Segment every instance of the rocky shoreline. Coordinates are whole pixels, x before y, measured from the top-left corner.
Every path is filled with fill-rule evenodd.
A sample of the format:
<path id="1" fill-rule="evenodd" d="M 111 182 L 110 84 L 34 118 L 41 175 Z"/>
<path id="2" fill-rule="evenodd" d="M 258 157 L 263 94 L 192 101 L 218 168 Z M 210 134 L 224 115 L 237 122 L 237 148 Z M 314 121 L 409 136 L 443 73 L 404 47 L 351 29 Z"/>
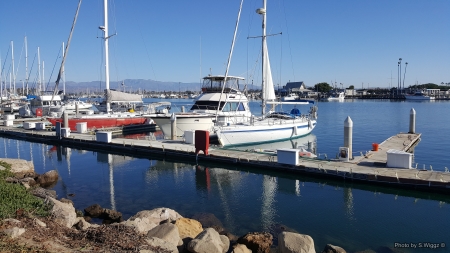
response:
<path id="1" fill-rule="evenodd" d="M 7 237 L 20 243 L 42 247 L 44 251 L 35 252 L 104 252 L 181 253 L 223 253 L 227 252 L 238 253 L 256 252 L 261 253 L 316 253 L 313 239 L 308 235 L 288 231 L 281 225 L 276 234 L 265 232 L 250 232 L 239 237 L 227 232 L 222 226 L 219 220 L 212 214 L 200 214 L 195 217 L 184 217 L 174 210 L 164 207 L 141 211 L 124 221 L 120 212 L 104 208 L 97 204 L 85 208 L 84 212 L 75 209 L 71 200 L 62 198 L 58 200 L 55 191 L 42 187 L 50 187 L 55 184 L 58 179 L 58 172 L 50 171 L 41 175 L 35 174 L 32 162 L 16 159 L 0 159 L 12 165 L 11 170 L 16 176 L 12 178 L 7 178 L 7 182 L 21 184 L 34 195 L 43 199 L 52 206 L 49 217 L 33 217 L 32 215 L 16 213 L 16 219 L 7 219 L 0 221 L 0 231 Z M 320 252 L 327 253 L 342 253 L 347 251 L 340 247 L 329 244 Z M 102 220 L 102 225 L 90 223 L 93 218 Z"/>

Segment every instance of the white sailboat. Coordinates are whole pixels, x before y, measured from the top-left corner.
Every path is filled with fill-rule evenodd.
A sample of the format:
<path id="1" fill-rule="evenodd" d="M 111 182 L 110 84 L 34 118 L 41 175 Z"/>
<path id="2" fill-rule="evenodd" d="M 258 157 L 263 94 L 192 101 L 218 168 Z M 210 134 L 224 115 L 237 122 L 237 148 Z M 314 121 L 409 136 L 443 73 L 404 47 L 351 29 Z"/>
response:
<path id="1" fill-rule="evenodd" d="M 262 38 L 262 117 L 257 118 L 253 116 L 250 121 L 222 126 L 215 126 L 215 131 L 219 141 L 223 147 L 278 141 L 301 137 L 309 134 L 316 127 L 317 113 L 317 107 L 311 107 L 309 113 L 304 115 L 299 114 L 295 107 L 291 113 L 278 113 L 271 110 L 266 115 L 266 105 L 276 105 L 281 103 L 276 101 L 267 47 L 266 36 L 266 0 L 263 0 L 263 7 L 256 10 L 262 17 L 263 29 Z M 306 102 L 294 104 L 310 104 Z"/>

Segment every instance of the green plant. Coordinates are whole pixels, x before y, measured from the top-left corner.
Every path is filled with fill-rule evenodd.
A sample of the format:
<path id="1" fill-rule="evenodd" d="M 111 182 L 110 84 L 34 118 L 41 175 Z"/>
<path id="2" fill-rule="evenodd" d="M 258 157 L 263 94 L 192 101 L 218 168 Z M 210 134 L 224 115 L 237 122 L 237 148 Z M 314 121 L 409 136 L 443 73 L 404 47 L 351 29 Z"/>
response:
<path id="1" fill-rule="evenodd" d="M 14 175 L 10 170 L 10 166 L 5 166 L 4 162 L 0 162 L 0 166 L 1 165 L 7 169 L 3 170 L 0 170 L 0 219 L 14 217 L 26 214 L 32 214 L 38 216 L 47 216 L 49 213 L 50 207 L 47 203 L 46 205 L 43 200 L 34 196 L 23 186 L 19 184 L 15 184 L 7 183 L 5 179 Z"/>

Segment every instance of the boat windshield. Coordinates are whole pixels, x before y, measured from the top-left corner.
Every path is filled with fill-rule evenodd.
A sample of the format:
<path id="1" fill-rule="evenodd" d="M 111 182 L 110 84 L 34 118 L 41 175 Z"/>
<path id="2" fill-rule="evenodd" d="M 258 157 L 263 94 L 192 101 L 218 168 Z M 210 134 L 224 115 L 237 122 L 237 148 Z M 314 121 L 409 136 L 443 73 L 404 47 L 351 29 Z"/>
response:
<path id="1" fill-rule="evenodd" d="M 230 102 L 226 103 L 224 102 L 220 102 L 220 106 L 219 110 L 224 112 L 241 111 L 245 111 L 245 108 L 242 102 Z M 192 106 L 191 110 L 217 110 L 218 101 L 196 101 L 196 103 Z"/>
<path id="2" fill-rule="evenodd" d="M 203 79 L 202 90 L 204 92 L 220 92 L 222 91 L 222 87 L 225 87 L 224 92 L 226 93 L 237 92 L 239 89 L 239 80 L 243 80 L 243 78 L 232 77 L 228 77 L 226 83 L 224 81 L 224 76 L 208 76 Z"/>

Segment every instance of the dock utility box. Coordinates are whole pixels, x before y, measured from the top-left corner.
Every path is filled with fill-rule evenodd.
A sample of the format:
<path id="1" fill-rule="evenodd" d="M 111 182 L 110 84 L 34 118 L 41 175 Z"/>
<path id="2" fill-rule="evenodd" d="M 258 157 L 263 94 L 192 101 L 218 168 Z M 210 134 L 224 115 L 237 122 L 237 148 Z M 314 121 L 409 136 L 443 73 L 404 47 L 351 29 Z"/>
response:
<path id="1" fill-rule="evenodd" d="M 36 123 L 34 122 L 23 122 L 23 128 L 27 130 L 34 129 L 36 128 Z"/>
<path id="2" fill-rule="evenodd" d="M 78 122 L 80 123 L 76 123 L 76 129 L 77 133 L 86 133 L 87 131 L 87 122 Z"/>
<path id="3" fill-rule="evenodd" d="M 387 153 L 387 162 L 386 166 L 389 167 L 400 168 L 404 168 L 408 169 L 412 168 L 412 160 L 413 154 L 406 152 L 398 150 L 393 149 L 389 149 L 386 153 Z"/>
<path id="4" fill-rule="evenodd" d="M 188 144 L 195 144 L 195 131 L 193 130 L 186 130 L 185 132 L 184 130 L 185 143 Z"/>
<path id="5" fill-rule="evenodd" d="M 46 130 L 46 123 L 44 122 L 36 122 L 36 124 L 35 129 L 38 130 Z"/>
<path id="6" fill-rule="evenodd" d="M 110 143 L 112 139 L 112 132 L 96 132 L 96 138 L 97 142 L 101 142 Z"/>
<path id="7" fill-rule="evenodd" d="M 61 136 L 67 138 L 69 137 L 71 132 L 70 128 L 61 128 Z"/>
<path id="8" fill-rule="evenodd" d="M 297 165 L 299 162 L 299 149 L 277 149 L 277 159 L 278 163 L 283 164 L 293 165 Z"/>

